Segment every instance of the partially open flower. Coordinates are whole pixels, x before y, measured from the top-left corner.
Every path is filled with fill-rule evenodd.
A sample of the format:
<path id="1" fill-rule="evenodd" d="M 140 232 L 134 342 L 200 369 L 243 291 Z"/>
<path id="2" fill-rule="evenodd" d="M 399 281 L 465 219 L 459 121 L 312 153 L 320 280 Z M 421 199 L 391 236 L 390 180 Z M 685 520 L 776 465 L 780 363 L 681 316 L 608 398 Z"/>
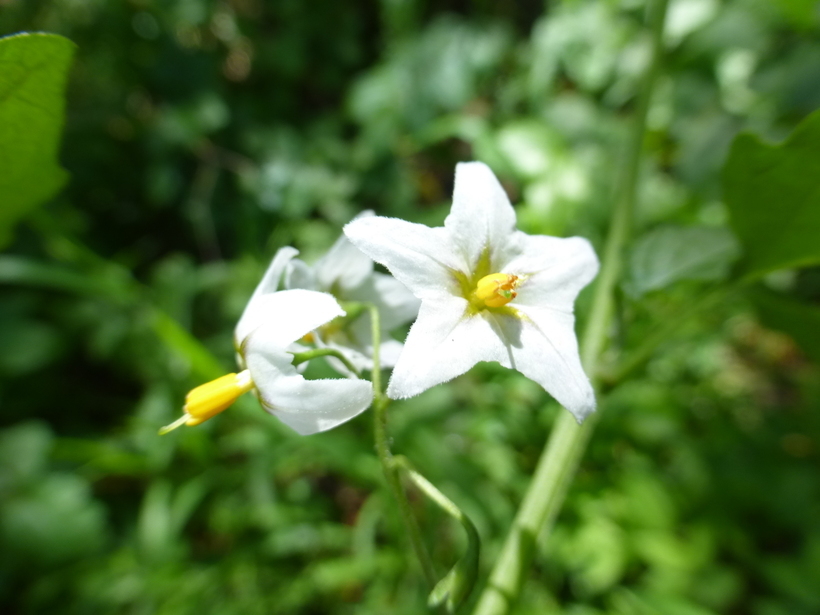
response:
<path id="1" fill-rule="evenodd" d="M 237 374 L 229 374 L 192 390 L 187 396 L 182 417 L 160 431 L 165 433 L 182 425 L 197 425 L 229 407 L 240 395 L 248 391 L 254 391 L 264 409 L 304 436 L 330 429 L 354 417 L 369 407 L 372 400 L 371 383 L 356 378 L 307 380 L 293 366 L 292 344 L 310 332 L 345 313 L 333 297 L 325 293 L 302 290 L 292 290 L 273 293 L 255 293 L 238 324 L 235 333 L 238 353 L 244 370 Z"/>
<path id="2" fill-rule="evenodd" d="M 376 217 L 354 220 L 345 227 L 345 233 L 353 244 L 386 268 L 422 301 L 418 317 L 411 329 L 386 391 L 391 398 L 407 398 L 464 373 L 479 361 L 494 361 L 519 371 L 540 384 L 580 420 L 596 409 L 593 390 L 581 366 L 574 328 L 573 303 L 579 291 L 595 277 L 599 264 L 590 243 L 584 239 L 531 236 L 515 229 L 515 213 L 501 185 L 486 165 L 476 162 L 457 165 L 453 205 L 443 227 L 433 228 L 392 218 Z"/>
<path id="3" fill-rule="evenodd" d="M 319 328 L 306 340 L 320 346 L 338 350 L 359 370 L 372 368 L 373 343 L 370 313 L 363 305 L 374 305 L 380 314 L 380 362 L 383 367 L 393 367 L 402 349 L 402 343 L 390 337 L 390 331 L 413 320 L 417 316 L 420 302 L 407 288 L 392 276 L 375 272 L 373 261 L 354 246 L 342 235 L 324 256 L 311 266 L 296 257 L 298 253 L 294 248 L 288 247 L 279 250 L 263 280 L 264 292 L 273 292 L 279 288 L 312 290 L 329 293 L 345 306 L 359 304 L 356 311 L 351 310 L 345 318 L 336 319 Z M 327 358 L 332 367 L 344 375 L 353 374 L 341 361 Z M 356 219 L 371 217 L 373 212 L 363 212 Z"/>

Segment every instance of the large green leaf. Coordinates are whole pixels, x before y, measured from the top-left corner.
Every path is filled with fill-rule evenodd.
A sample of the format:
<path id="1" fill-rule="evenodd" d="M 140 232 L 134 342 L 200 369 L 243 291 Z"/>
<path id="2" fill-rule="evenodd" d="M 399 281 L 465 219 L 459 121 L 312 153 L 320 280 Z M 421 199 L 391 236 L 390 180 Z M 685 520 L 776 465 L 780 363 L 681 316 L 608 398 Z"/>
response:
<path id="1" fill-rule="evenodd" d="M 0 39 L 0 248 L 7 243 L 12 227 L 23 215 L 55 194 L 65 183 L 67 175 L 57 161 L 58 148 L 64 120 L 65 99 L 64 94 L 67 75 L 75 45 L 61 36 L 37 33 L 33 34 L 21 34 Z"/>
<path id="2" fill-rule="evenodd" d="M 717 281 L 726 277 L 738 254 L 737 240 L 728 229 L 721 227 L 689 226 L 664 226 L 652 230 L 637 241 L 630 255 L 628 277 L 624 285 L 627 292 L 636 298 L 646 293 L 667 287 L 680 280 Z"/>
<path id="3" fill-rule="evenodd" d="M 799 125 L 786 141 L 778 145 L 768 145 L 752 134 L 741 134 L 734 140 L 724 171 L 724 197 L 730 211 L 732 226 L 745 249 L 745 273 L 756 275 L 783 268 L 804 266 L 820 263 L 820 110 L 811 115 Z"/>

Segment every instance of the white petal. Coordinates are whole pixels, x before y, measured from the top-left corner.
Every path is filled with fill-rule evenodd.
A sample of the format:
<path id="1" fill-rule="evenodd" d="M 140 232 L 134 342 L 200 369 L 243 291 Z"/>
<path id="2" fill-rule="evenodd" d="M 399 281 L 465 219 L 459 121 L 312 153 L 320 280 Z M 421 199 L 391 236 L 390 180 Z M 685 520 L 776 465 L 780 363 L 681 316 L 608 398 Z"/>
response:
<path id="1" fill-rule="evenodd" d="M 372 400 L 372 388 L 369 382 L 362 380 L 336 379 L 308 380 L 296 372 L 291 363 L 292 356 L 280 348 L 257 344 L 258 336 L 254 334 L 248 339 L 245 358 L 263 407 L 301 435 L 308 435 L 330 429 L 356 416 L 368 408 Z"/>
<path id="2" fill-rule="evenodd" d="M 291 247 L 284 247 L 277 251 L 261 280 L 255 289 L 242 314 L 235 330 L 250 331 L 261 323 L 252 320 L 255 316 L 261 313 L 254 305 L 260 297 L 266 294 L 276 292 L 279 288 L 281 279 L 290 261 L 298 254 L 298 250 Z M 235 337 L 241 341 L 242 337 Z"/>
<path id="3" fill-rule="evenodd" d="M 590 243 L 581 237 L 563 238 L 544 236 L 530 236 L 517 231 L 515 239 L 521 249 L 519 254 L 502 266 L 501 272 L 526 276 L 518 290 L 518 295 L 511 306 L 549 307 L 572 314 L 573 303 L 580 290 L 588 284 L 597 274 L 599 266 L 597 257 Z"/>
<path id="4" fill-rule="evenodd" d="M 502 249 L 509 236 L 514 232 L 516 221 L 514 210 L 503 188 L 489 167 L 481 162 L 459 163 L 456 167 L 455 183 L 452 208 L 445 222 L 445 226 L 459 245 L 471 268 L 475 266 L 485 248 L 489 248 L 491 262 L 496 263 L 499 257 L 498 251 Z"/>
<path id="5" fill-rule="evenodd" d="M 277 251 L 261 280 L 257 286 L 251 299 L 262 294 L 275 292 L 279 289 L 282 276 L 286 269 L 288 264 L 300 252 L 292 247 L 288 246 L 282 248 Z"/>
<path id="6" fill-rule="evenodd" d="M 369 314 L 365 313 L 350 325 L 344 335 L 340 335 L 335 339 L 329 341 L 328 345 L 335 348 L 344 354 L 359 370 L 366 369 L 370 370 L 373 366 L 372 357 L 373 351 L 371 322 Z M 403 347 L 402 343 L 391 338 L 386 330 L 381 330 L 380 363 L 383 368 L 394 367 Z M 348 375 L 350 370 L 339 369 L 334 363 L 333 368 L 341 374 Z"/>
<path id="7" fill-rule="evenodd" d="M 239 322 L 235 331 L 235 339 L 238 345 L 242 345 L 251 332 L 256 332 L 253 337 L 264 341 L 265 346 L 283 348 L 301 338 L 306 334 L 336 317 L 346 314 L 331 295 L 314 291 L 295 289 L 266 294 L 257 299 Z"/>
<path id="8" fill-rule="evenodd" d="M 502 315 L 493 315 L 494 325 L 507 349 L 507 356 L 500 364 L 519 371 L 539 384 L 580 421 L 595 410 L 595 401 L 593 389 L 581 365 L 576 337 L 574 331 L 574 319 L 571 314 L 555 311 L 548 308 L 522 307 L 525 318 L 521 319 Z"/>
<path id="9" fill-rule="evenodd" d="M 317 348 L 330 348 L 340 352 L 360 373 L 362 370 L 372 368 L 371 349 L 363 345 L 353 344 L 347 335 L 340 333 L 333 337 L 339 339 L 325 339 L 320 335 L 315 335 L 314 340 Z M 332 369 L 338 373 L 348 378 L 357 378 L 356 374 L 346 367 L 343 362 L 337 358 L 332 356 L 323 357 Z"/>
<path id="10" fill-rule="evenodd" d="M 354 301 L 374 304 L 379 311 L 381 328 L 385 331 L 389 331 L 416 318 L 421 302 L 400 282 L 390 275 L 374 273 L 360 285 L 346 294 L 345 298 Z M 369 327 L 369 315 L 367 321 Z"/>
<path id="11" fill-rule="evenodd" d="M 284 288 L 294 289 L 320 290 L 317 285 L 314 270 L 300 259 L 293 259 L 288 265 L 285 275 L 284 284 Z"/>
<path id="12" fill-rule="evenodd" d="M 454 248 L 448 231 L 444 228 L 433 228 L 393 218 L 373 217 L 351 221 L 343 230 L 352 243 L 368 256 L 385 267 L 415 295 L 421 299 L 458 293 L 458 284 L 451 271 L 467 271 L 467 262 Z"/>
<path id="13" fill-rule="evenodd" d="M 315 263 L 314 269 L 320 289 L 329 291 L 335 287 L 342 289 L 349 289 L 360 285 L 373 271 L 373 261 L 352 244 L 343 234 L 337 240 L 327 253 Z M 374 216 L 373 212 L 368 210 L 360 213 L 354 220 L 358 220 Z"/>
<path id="14" fill-rule="evenodd" d="M 395 366 L 403 350 L 404 344 L 394 339 L 387 339 L 386 341 L 382 341 L 380 348 L 380 363 L 383 368 L 389 368 Z"/>
<path id="15" fill-rule="evenodd" d="M 401 354 L 391 377 L 387 392 L 389 397 L 396 399 L 414 396 L 435 385 L 446 382 L 467 371 L 479 361 L 492 361 L 503 362 L 506 350 L 499 337 L 483 313 L 472 316 L 465 315 L 467 301 L 461 298 L 452 297 L 447 301 L 423 302 L 417 320 L 411 328 Z"/>

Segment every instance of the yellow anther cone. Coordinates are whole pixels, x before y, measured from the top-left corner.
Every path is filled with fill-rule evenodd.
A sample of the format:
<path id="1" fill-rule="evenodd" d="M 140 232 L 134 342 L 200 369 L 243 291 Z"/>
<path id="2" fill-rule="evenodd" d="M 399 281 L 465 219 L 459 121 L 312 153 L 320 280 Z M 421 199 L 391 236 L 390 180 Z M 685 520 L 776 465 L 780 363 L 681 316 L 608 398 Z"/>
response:
<path id="1" fill-rule="evenodd" d="M 186 395 L 186 402 L 183 408 L 184 414 L 181 418 L 160 430 L 160 434 L 166 433 L 184 424 L 188 426 L 195 426 L 209 419 L 223 411 L 233 404 L 239 396 L 251 389 L 253 385 L 249 372 L 246 370 L 238 374 L 231 373 L 195 388 Z"/>
<path id="2" fill-rule="evenodd" d="M 480 279 L 476 285 L 474 296 L 488 307 L 501 307 L 507 304 L 517 296 L 516 288 L 518 284 L 518 276 L 510 274 L 494 273 Z"/>

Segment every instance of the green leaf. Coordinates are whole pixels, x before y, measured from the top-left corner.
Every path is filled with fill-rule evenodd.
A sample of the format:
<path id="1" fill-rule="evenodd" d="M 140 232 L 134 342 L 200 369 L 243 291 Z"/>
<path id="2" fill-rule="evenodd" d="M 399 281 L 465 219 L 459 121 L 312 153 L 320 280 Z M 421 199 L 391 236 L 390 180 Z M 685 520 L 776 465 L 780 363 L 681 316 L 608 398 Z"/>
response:
<path id="1" fill-rule="evenodd" d="M 728 275 L 731 265 L 740 253 L 737 241 L 731 232 L 726 228 L 695 226 L 689 227 L 665 226 L 653 230 L 641 237 L 636 243 L 630 256 L 629 277 L 624 289 L 632 296 L 636 298 L 648 292 L 664 288 L 680 280 L 710 281 L 723 279 Z"/>
<path id="2" fill-rule="evenodd" d="M 71 41 L 56 35 L 38 34 L 21 34 L 0 39 L 0 170 L 0 248 L 8 242 L 12 227 L 25 214 L 54 195 L 66 182 L 67 174 L 57 161 L 59 143 L 64 121 L 65 89 L 68 72 L 75 46 Z"/>
<path id="3" fill-rule="evenodd" d="M 405 457 L 397 456 L 392 459 L 396 469 L 404 470 L 413 483 L 442 510 L 460 523 L 465 531 L 467 538 L 467 547 L 464 554 L 441 580 L 437 583 L 428 597 L 428 605 L 432 610 L 443 606 L 448 614 L 454 614 L 466 600 L 472 591 L 477 579 L 481 541 L 475 526 L 466 514 L 428 480 L 416 471 Z"/>
<path id="4" fill-rule="evenodd" d="M 820 363 L 820 307 L 774 292 L 762 287 L 752 289 L 750 297 L 760 317 L 763 324 L 770 328 L 778 330 L 792 337 L 805 354 L 813 360 Z"/>
<path id="5" fill-rule="evenodd" d="M 744 271 L 753 278 L 780 268 L 799 267 L 820 263 L 820 141 L 820 110 L 805 119 L 781 145 L 771 145 L 750 134 L 741 134 L 733 142 L 723 175 L 724 198 L 730 210 L 731 224 L 743 247 L 745 255 Z"/>

